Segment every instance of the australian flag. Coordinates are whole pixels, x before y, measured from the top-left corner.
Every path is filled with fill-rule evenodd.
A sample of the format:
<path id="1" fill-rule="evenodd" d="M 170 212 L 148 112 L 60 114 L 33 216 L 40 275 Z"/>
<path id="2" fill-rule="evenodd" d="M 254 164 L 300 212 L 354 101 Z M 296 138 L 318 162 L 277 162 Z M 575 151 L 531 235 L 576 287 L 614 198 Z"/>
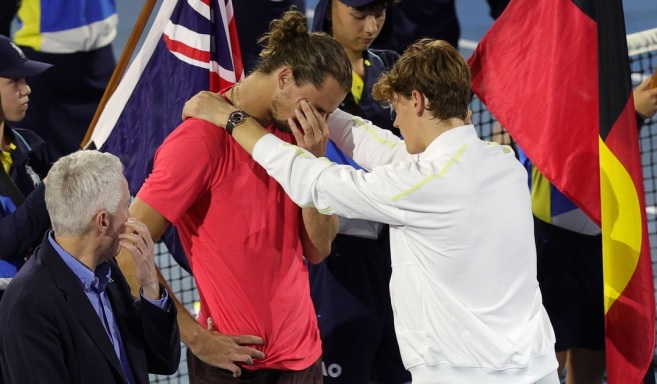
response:
<path id="1" fill-rule="evenodd" d="M 216 92 L 237 82 L 244 76 L 231 0 L 164 0 L 141 49 L 103 111 L 90 139 L 91 144 L 103 151 L 115 154 L 122 160 L 132 196 L 136 194 L 151 171 L 155 152 L 164 140 L 181 122 L 181 116 L 184 102 L 203 89 Z M 164 240 L 175 259 L 189 272 L 189 266 L 175 234 L 171 229 L 164 235 Z"/>

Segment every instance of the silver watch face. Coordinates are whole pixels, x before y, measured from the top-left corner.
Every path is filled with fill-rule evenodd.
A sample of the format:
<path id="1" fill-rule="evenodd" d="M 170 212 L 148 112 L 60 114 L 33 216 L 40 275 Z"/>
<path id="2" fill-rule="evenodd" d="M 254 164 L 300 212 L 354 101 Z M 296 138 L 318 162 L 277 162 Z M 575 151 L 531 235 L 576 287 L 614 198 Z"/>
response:
<path id="1" fill-rule="evenodd" d="M 242 111 L 233 111 L 229 116 L 229 123 L 231 123 L 235 126 L 240 124 L 244 122 L 248 117 L 248 115 Z"/>
<path id="2" fill-rule="evenodd" d="M 229 135 L 232 135 L 233 129 L 237 126 L 243 123 L 249 116 L 248 114 L 240 110 L 236 111 L 233 111 L 229 116 L 227 123 L 225 127 Z"/>

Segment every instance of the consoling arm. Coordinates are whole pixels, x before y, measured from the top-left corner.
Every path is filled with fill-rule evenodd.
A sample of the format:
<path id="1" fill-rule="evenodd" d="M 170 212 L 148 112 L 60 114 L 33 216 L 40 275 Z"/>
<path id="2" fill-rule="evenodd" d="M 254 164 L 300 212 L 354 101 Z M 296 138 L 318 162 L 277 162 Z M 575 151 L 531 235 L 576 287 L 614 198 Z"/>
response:
<path id="1" fill-rule="evenodd" d="M 191 99 L 186 102 L 184 107 L 182 116 L 183 120 L 188 118 L 193 117 L 205 120 L 223 128 L 228 120 L 231 113 L 238 110 L 236 108 L 224 100 L 220 94 L 205 91 L 201 91 Z M 232 135 L 239 144 L 251 155 L 254 147 L 258 140 L 269 133 L 269 132 L 252 118 L 247 118 L 246 121 L 234 129 Z"/>
<path id="2" fill-rule="evenodd" d="M 326 135 L 327 128 L 321 115 L 308 102 L 302 101 L 300 105 L 302 110 L 297 115 L 298 124 L 290 119 L 288 122 L 299 145 L 292 145 L 281 140 L 264 129 L 255 119 L 249 118 L 233 129 L 233 138 L 261 165 L 265 168 L 270 176 L 276 179 L 293 201 L 302 207 L 312 207 L 319 210 L 322 214 L 336 214 L 344 217 L 370 220 L 395 225 L 403 223 L 403 214 L 395 207 L 398 203 L 395 197 L 403 193 L 408 187 L 400 178 L 391 178 L 384 166 L 367 173 L 362 170 L 355 170 L 351 166 L 337 165 L 324 158 L 318 158 L 300 147 Z M 193 97 L 185 106 L 183 117 L 197 117 L 221 126 L 235 108 L 222 99 L 208 92 L 203 92 Z M 407 151 L 403 152 L 410 157 Z"/>

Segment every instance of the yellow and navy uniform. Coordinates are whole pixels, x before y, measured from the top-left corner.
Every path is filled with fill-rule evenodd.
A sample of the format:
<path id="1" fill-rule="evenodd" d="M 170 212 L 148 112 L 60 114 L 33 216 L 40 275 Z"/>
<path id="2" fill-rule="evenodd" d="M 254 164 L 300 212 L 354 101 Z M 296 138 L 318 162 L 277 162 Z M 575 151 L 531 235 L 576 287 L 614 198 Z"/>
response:
<path id="1" fill-rule="evenodd" d="M 61 54 L 79 52 L 87 52 L 104 47 L 112 43 L 117 33 L 118 17 L 114 0 L 106 0 L 91 2 L 84 0 L 23 0 L 17 14 L 19 27 L 14 36 L 14 40 L 17 45 L 31 48 L 36 51 Z"/>

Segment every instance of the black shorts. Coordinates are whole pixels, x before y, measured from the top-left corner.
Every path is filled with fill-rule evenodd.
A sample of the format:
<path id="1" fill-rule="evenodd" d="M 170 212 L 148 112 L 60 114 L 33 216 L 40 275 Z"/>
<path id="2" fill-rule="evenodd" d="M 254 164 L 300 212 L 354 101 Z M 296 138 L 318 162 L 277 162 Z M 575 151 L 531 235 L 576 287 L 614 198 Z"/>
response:
<path id="1" fill-rule="evenodd" d="M 393 384 L 411 382 L 411 374 L 403 367 L 395 334 L 392 308 L 390 300 L 389 285 L 391 270 L 388 232 L 386 227 L 377 240 L 340 235 L 334 240 L 331 255 L 319 265 L 309 266 L 310 276 L 311 294 L 317 314 L 323 348 L 323 360 L 324 384 L 366 384 L 371 381 Z"/>
<path id="2" fill-rule="evenodd" d="M 602 235 L 584 235 L 554 226 L 534 218 L 537 250 L 537 272 L 544 305 L 554 329 L 556 337 L 555 350 L 559 352 L 575 347 L 598 351 L 605 350 L 603 283 L 602 256 Z"/>

